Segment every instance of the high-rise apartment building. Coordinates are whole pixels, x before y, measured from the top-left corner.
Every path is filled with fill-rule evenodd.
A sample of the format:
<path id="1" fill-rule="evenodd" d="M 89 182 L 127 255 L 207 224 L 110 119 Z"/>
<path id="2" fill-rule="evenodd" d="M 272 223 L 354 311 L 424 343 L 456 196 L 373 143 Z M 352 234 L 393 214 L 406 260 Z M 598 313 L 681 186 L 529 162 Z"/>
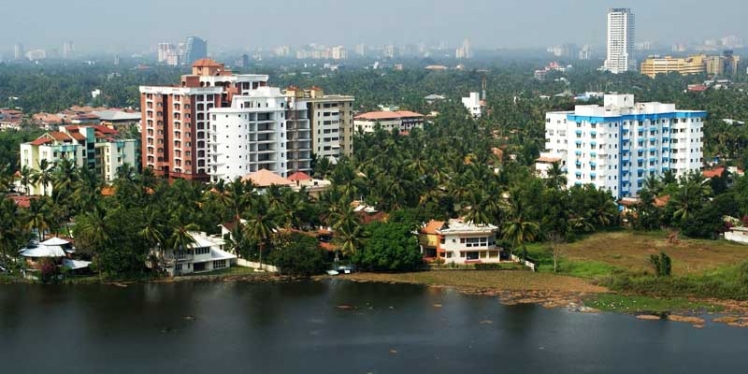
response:
<path id="1" fill-rule="evenodd" d="M 353 149 L 354 121 L 353 109 L 354 97 L 342 95 L 326 95 L 320 87 L 313 87 L 307 90 L 303 90 L 295 87 L 290 87 L 285 91 L 288 97 L 303 98 L 307 104 L 308 114 L 311 124 L 312 151 L 315 155 L 335 160 L 342 155 L 351 156 Z"/>
<path id="2" fill-rule="evenodd" d="M 21 60 L 25 58 L 25 49 L 23 44 L 17 43 L 19 44 L 15 44 L 14 49 L 14 59 L 17 60 Z"/>
<path id="3" fill-rule="evenodd" d="M 74 53 L 74 43 L 70 41 L 67 41 L 63 43 L 62 54 L 63 59 L 67 59 L 71 58 L 73 53 Z"/>
<path id="4" fill-rule="evenodd" d="M 268 75 L 244 75 L 234 74 L 222 64 L 203 58 L 192 65 L 192 74 L 182 76 L 179 87 L 141 87 L 143 167 L 151 168 L 156 174 L 167 177 L 203 181 L 229 180 L 263 169 L 271 170 L 283 176 L 287 175 L 288 170 L 309 172 L 311 159 L 309 126 L 305 104 L 288 99 L 276 88 L 267 87 Z"/>
<path id="5" fill-rule="evenodd" d="M 170 56 L 176 53 L 176 46 L 172 43 L 164 42 L 158 44 L 158 63 L 165 63 Z"/>
<path id="6" fill-rule="evenodd" d="M 546 150 L 538 161 L 537 170 L 542 174 L 552 162 L 560 162 L 566 171 L 569 186 L 590 184 L 610 192 L 616 198 L 635 197 L 649 175 L 660 176 L 670 169 L 678 176 L 700 171 L 703 163 L 703 126 L 707 113 L 703 111 L 676 110 L 675 104 L 651 103 L 635 103 L 633 95 L 614 94 L 604 96 L 604 106 L 590 105 L 577 105 L 574 111 L 546 113 Z"/>
<path id="7" fill-rule="evenodd" d="M 622 73 L 632 70 L 636 70 L 636 62 L 634 58 L 635 36 L 635 17 L 629 8 L 613 8 L 609 10 L 607 18 L 607 58 L 604 64 L 604 69 L 615 74 Z"/>
<path id="8" fill-rule="evenodd" d="M 188 37 L 185 47 L 183 56 L 179 63 L 186 65 L 190 65 L 199 60 L 208 57 L 208 50 L 207 41 L 196 36 Z"/>

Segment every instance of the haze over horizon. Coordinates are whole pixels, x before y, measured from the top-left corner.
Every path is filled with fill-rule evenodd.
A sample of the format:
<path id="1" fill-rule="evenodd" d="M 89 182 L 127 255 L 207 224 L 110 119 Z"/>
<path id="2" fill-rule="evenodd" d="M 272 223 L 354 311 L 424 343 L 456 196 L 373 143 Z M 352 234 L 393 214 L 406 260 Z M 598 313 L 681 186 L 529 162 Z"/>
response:
<path id="1" fill-rule="evenodd" d="M 350 45 L 361 43 L 371 45 L 449 42 L 453 46 L 468 37 L 476 48 L 540 48 L 568 42 L 580 44 L 605 45 L 606 11 L 612 7 L 630 7 L 637 16 L 637 41 L 653 41 L 665 44 L 694 42 L 731 35 L 742 37 L 748 34 L 748 25 L 742 19 L 748 8 L 744 0 L 723 0 L 718 4 L 727 11 L 706 20 L 704 1 L 692 0 L 565 0 L 539 0 L 523 3 L 507 0 L 475 0 L 466 5 L 445 0 L 386 0 L 372 1 L 350 0 L 278 0 L 274 2 L 249 2 L 245 0 L 225 0 L 211 4 L 189 0 L 76 1 L 28 0 L 19 2 L 9 2 L 3 6 L 6 13 L 20 16 L 4 17 L 4 30 L 0 38 L 0 50 L 7 50 L 19 42 L 30 48 L 59 48 L 63 41 L 72 40 L 79 51 L 146 50 L 163 41 L 183 41 L 193 34 L 208 40 L 212 52 L 221 49 L 244 50 L 282 45 L 297 46 L 316 42 L 328 45 Z"/>

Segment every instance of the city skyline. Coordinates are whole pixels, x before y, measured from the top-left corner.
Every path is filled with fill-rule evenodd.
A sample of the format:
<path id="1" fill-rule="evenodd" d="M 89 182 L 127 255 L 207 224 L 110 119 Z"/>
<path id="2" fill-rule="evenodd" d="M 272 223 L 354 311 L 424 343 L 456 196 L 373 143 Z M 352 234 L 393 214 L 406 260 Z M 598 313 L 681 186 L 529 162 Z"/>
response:
<path id="1" fill-rule="evenodd" d="M 12 14 L 34 13 L 34 17 L 11 17 L 6 23 L 6 31 L 1 38 L 4 50 L 19 42 L 29 48 L 60 48 L 65 41 L 74 41 L 78 52 L 133 50 L 148 51 L 164 40 L 180 40 L 189 35 L 198 35 L 212 42 L 215 49 L 247 50 L 285 45 L 297 46 L 312 43 L 352 46 L 361 43 L 374 46 L 423 43 L 436 44 L 443 41 L 455 47 L 468 38 L 476 49 L 499 48 L 540 48 L 568 42 L 581 44 L 604 45 L 606 25 L 604 16 L 611 7 L 630 7 L 637 15 L 637 39 L 665 43 L 684 43 L 733 35 L 744 36 L 748 26 L 739 21 L 741 12 L 728 12 L 720 15 L 719 22 L 703 21 L 703 3 L 687 0 L 652 3 L 642 0 L 612 1 L 579 0 L 570 5 L 548 0 L 540 0 L 529 6 L 502 1 L 477 0 L 468 7 L 456 7 L 444 0 L 414 0 L 405 4 L 384 0 L 374 5 L 370 2 L 329 0 L 310 3 L 288 0 L 271 3 L 246 4 L 237 0 L 226 0 L 224 6 L 211 8 L 208 13 L 200 4 L 180 2 L 165 0 L 153 3 L 142 0 L 132 0 L 130 9 L 149 9 L 148 12 L 128 12 L 106 0 L 90 4 L 60 3 L 40 0 L 5 5 Z M 227 33 L 224 29 L 214 27 L 215 23 L 240 25 L 247 21 L 246 32 Z M 85 24 L 55 22 L 56 19 L 86 16 Z M 726 0 L 721 3 L 724 7 L 734 9 L 745 5 L 737 0 Z M 165 23 L 162 15 L 167 13 L 182 21 Z M 700 27 L 682 27 L 702 20 Z M 122 28 L 111 27 L 113 17 Z M 361 22 L 362 16 L 375 22 Z M 678 17 L 673 17 L 673 9 L 678 9 Z M 314 22 L 315 27 L 308 27 L 309 22 Z M 251 14 L 263 16 L 246 17 Z"/>

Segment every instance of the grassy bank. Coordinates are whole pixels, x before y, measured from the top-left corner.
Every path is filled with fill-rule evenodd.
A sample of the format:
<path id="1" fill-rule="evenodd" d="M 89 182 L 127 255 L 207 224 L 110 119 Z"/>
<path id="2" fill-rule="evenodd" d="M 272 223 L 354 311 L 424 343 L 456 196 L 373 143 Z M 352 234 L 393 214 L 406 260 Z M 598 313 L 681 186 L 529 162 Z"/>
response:
<path id="1" fill-rule="evenodd" d="M 558 266 L 559 274 L 583 278 L 595 284 L 626 295 L 639 295 L 652 297 L 654 310 L 667 309 L 664 298 L 673 299 L 671 307 L 678 307 L 681 300 L 688 298 L 714 298 L 732 300 L 748 300 L 748 247 L 724 241 L 710 241 L 681 238 L 675 243 L 668 241 L 668 234 L 663 232 L 647 233 L 616 232 L 596 234 L 573 243 L 561 246 L 561 260 Z M 656 277 L 649 261 L 650 256 L 665 252 L 672 260 L 673 267 L 671 277 Z M 530 246 L 530 254 L 538 263 L 540 272 L 553 272 L 553 257 L 543 244 Z M 630 303 L 622 302 L 624 311 L 634 304 L 634 298 Z"/>
<path id="2" fill-rule="evenodd" d="M 722 308 L 707 302 L 695 301 L 683 298 L 656 298 L 644 296 L 640 296 L 613 294 L 600 294 L 587 298 L 585 301 L 586 306 L 599 310 L 608 312 L 639 313 L 657 314 L 668 313 L 700 314 L 704 312 L 717 312 L 722 310 Z"/>
<path id="3" fill-rule="evenodd" d="M 542 291 L 584 293 L 593 293 L 608 292 L 605 288 L 593 285 L 582 279 L 566 276 L 542 273 L 533 273 L 529 271 L 490 271 L 458 270 L 448 271 L 431 271 L 396 274 L 384 274 L 358 273 L 344 276 L 345 278 L 360 281 L 387 282 L 419 284 L 434 286 L 442 286 L 469 289 L 486 289 L 500 291 Z"/>

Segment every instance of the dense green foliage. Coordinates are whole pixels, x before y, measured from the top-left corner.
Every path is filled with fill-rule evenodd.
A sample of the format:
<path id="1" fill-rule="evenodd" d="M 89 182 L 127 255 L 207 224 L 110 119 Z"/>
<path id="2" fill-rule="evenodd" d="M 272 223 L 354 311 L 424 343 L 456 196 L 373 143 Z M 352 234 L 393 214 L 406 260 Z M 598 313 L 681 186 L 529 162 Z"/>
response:
<path id="1" fill-rule="evenodd" d="M 377 272 L 397 272 L 418 270 L 423 264 L 423 257 L 419 250 L 416 236 L 412 234 L 415 227 L 406 223 L 388 222 L 374 222 L 366 227 L 370 237 L 365 241 L 362 249 L 356 252 L 351 259 L 360 269 Z"/>
<path id="2" fill-rule="evenodd" d="M 326 253 L 320 248 L 318 240 L 314 237 L 298 233 L 284 234 L 278 235 L 274 241 L 273 250 L 269 257 L 269 262 L 273 264 L 280 269 L 281 274 L 296 276 L 309 276 L 323 273 L 327 265 Z"/>
<path id="3" fill-rule="evenodd" d="M 659 297 L 690 297 L 717 298 L 737 300 L 748 300 L 748 261 L 701 275 L 661 277 L 651 275 L 629 274 L 622 273 L 608 276 L 601 279 L 600 284 L 614 290 L 629 293 Z"/>
<path id="4" fill-rule="evenodd" d="M 668 255 L 662 252 L 658 255 L 650 255 L 650 262 L 654 269 L 656 275 L 662 277 L 670 276 L 672 269 L 672 263 L 671 259 Z"/>

